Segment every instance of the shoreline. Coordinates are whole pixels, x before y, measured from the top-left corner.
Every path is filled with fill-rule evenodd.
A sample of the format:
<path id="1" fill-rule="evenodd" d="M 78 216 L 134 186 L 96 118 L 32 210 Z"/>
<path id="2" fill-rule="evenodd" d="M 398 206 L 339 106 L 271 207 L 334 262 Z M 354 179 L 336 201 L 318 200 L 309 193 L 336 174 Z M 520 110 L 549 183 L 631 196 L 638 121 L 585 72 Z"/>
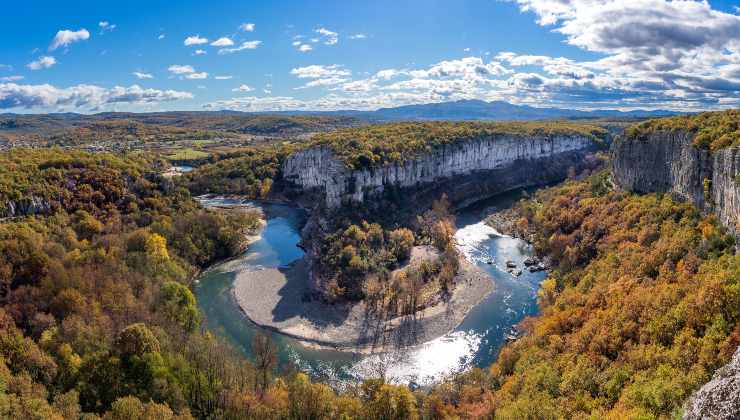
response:
<path id="1" fill-rule="evenodd" d="M 419 345 L 443 336 L 457 328 L 471 310 L 493 291 L 495 285 L 490 277 L 460 254 L 460 269 L 455 281 L 456 285 L 449 299 L 411 315 L 385 319 L 369 310 L 364 302 L 348 304 L 327 304 L 316 301 L 307 301 L 303 298 L 306 291 L 305 278 L 305 259 L 298 260 L 286 268 L 255 268 L 237 272 L 230 291 L 231 296 L 246 318 L 257 326 L 273 331 L 296 340 L 308 348 L 365 354 Z"/>

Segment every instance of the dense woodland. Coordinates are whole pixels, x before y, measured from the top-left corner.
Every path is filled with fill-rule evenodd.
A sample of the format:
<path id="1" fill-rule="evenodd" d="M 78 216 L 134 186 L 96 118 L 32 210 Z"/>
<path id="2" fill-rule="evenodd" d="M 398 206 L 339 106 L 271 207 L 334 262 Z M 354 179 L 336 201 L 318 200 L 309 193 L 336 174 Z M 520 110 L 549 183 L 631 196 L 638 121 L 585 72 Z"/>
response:
<path id="1" fill-rule="evenodd" d="M 33 115 L 12 115 L 8 114 L 0 116 L 0 141 L 4 140 L 12 143 L 22 142 L 27 145 L 48 146 L 52 145 L 65 146 L 85 145 L 96 142 L 115 142 L 123 144 L 136 144 L 141 143 L 221 140 L 226 139 L 249 140 L 252 136 L 282 138 L 295 137 L 313 133 L 324 132 L 338 128 L 357 126 L 361 122 L 351 117 L 335 116 L 307 116 L 235 114 L 212 112 L 166 112 L 137 114 L 131 113 L 104 113 L 91 115 L 73 114 Z"/>
<path id="2" fill-rule="evenodd" d="M 722 149 L 727 147 L 740 145 L 740 110 L 735 109 L 726 111 L 712 112 L 705 112 L 699 114 L 653 119 L 632 126 L 627 129 L 625 134 L 632 138 L 646 139 L 651 134 L 658 132 L 687 132 L 694 136 L 693 143 L 696 147 L 713 151 Z"/>
<path id="3" fill-rule="evenodd" d="M 454 218 L 447 197 L 443 196 L 432 204 L 432 208 L 407 223 L 408 227 L 388 227 L 388 224 L 370 223 L 357 215 L 343 218 L 339 215 L 339 225 L 334 232 L 319 238 L 321 248 L 317 268 L 322 276 L 329 280 L 330 286 L 326 297 L 330 300 L 355 300 L 368 299 L 374 301 L 384 311 L 399 315 L 406 315 L 424 307 L 425 297 L 430 298 L 445 295 L 454 287 L 453 281 L 458 269 L 458 252 L 454 245 Z M 412 249 L 415 246 L 429 245 L 435 249 L 430 257 L 417 266 L 408 264 Z M 383 219 L 369 216 L 372 219 Z"/>
<path id="4" fill-rule="evenodd" d="M 503 347 L 495 365 L 457 375 L 431 389 L 415 390 L 373 379 L 338 392 L 291 369 L 281 370 L 277 365 L 276 349 L 267 336 L 258 335 L 252 345 L 255 357 L 248 359 L 203 327 L 191 283 L 199 270 L 242 249 L 244 233 L 259 227 L 258 214 L 211 211 L 201 208 L 190 194 L 209 192 L 245 193 L 253 198 L 269 197 L 288 147 L 279 143 L 212 163 L 175 182 L 158 175 L 165 165 L 150 156 L 98 154 L 52 149 L 20 149 L 0 154 L 0 210 L 13 203 L 42 202 L 39 214 L 0 219 L 0 418 L 58 419 L 325 418 L 409 419 L 420 418 L 674 418 L 690 393 L 708 380 L 715 369 L 725 363 L 740 342 L 740 258 L 734 255 L 734 242 L 713 217 L 704 217 L 690 205 L 673 201 L 668 195 L 634 195 L 612 190 L 607 173 L 549 188 L 518 204 L 517 230 L 534 238 L 537 251 L 552 258 L 555 267 L 539 292 L 542 315 L 522 322 L 523 337 Z M 344 217 L 325 241 L 325 267 L 335 275 L 338 293 L 354 297 L 381 289 L 383 304 L 393 304 L 400 313 L 417 308 L 413 291 L 418 283 L 445 285 L 452 265 L 450 212 L 442 200 L 405 227 L 367 217 L 375 223 Z M 394 277 L 415 244 L 437 248 L 441 264 Z M 372 165 L 391 160 L 391 149 L 374 149 L 375 134 L 344 149 L 347 160 L 369 157 Z M 386 278 L 386 287 L 368 289 L 367 277 Z M 410 129 L 419 124 L 391 125 L 379 130 Z M 434 123 L 443 132 L 463 125 Z M 419 141 L 432 132 L 425 123 Z M 417 153 L 419 142 L 403 152 Z"/>

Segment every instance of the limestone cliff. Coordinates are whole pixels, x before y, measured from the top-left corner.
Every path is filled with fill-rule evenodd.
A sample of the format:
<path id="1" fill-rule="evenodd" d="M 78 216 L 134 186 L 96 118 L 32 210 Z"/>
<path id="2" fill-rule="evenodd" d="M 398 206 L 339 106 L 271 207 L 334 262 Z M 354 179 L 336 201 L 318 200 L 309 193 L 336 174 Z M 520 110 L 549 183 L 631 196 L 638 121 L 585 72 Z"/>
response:
<path id="1" fill-rule="evenodd" d="M 296 153 L 287 158 L 282 169 L 286 187 L 310 206 L 316 206 L 303 231 L 302 245 L 306 251 L 309 261 L 316 261 L 321 252 L 319 238 L 335 229 L 331 224 L 332 217 L 325 217 L 327 213 L 344 205 L 362 203 L 383 213 L 387 208 L 384 204 L 389 195 L 395 196 L 403 207 L 411 209 L 408 213 L 414 215 L 427 208 L 444 193 L 453 205 L 460 207 L 512 189 L 550 183 L 564 179 L 570 170 L 580 170 L 588 154 L 602 145 L 593 138 L 584 136 L 541 137 L 490 136 L 447 144 L 411 159 L 386 166 L 356 170 L 352 170 L 337 159 L 329 147 L 310 148 Z M 320 296 L 328 284 L 313 264 L 309 264 L 310 288 Z"/>
<path id="2" fill-rule="evenodd" d="M 565 176 L 565 170 L 575 162 L 566 161 L 596 147 L 595 139 L 585 136 L 538 137 L 500 136 L 490 136 L 447 144 L 420 156 L 398 163 L 380 167 L 357 170 L 351 170 L 335 158 L 330 148 L 326 147 L 311 148 L 294 154 L 287 159 L 283 166 L 283 178 L 300 190 L 320 192 L 329 208 L 339 207 L 343 202 L 362 202 L 381 193 L 387 188 L 416 189 L 431 185 L 437 186 L 446 180 L 455 180 L 475 174 L 485 177 L 503 169 L 520 170 L 526 168 L 526 176 L 521 179 L 507 177 L 494 179 L 499 186 L 488 195 L 523 186 L 552 181 Z"/>
<path id="3" fill-rule="evenodd" d="M 612 152 L 612 171 L 615 182 L 624 189 L 636 192 L 666 192 L 688 201 L 704 211 L 714 213 L 723 224 L 737 236 L 740 217 L 740 186 L 736 180 L 740 167 L 740 148 L 729 148 L 712 152 L 694 147 L 692 143 L 693 137 L 690 133 L 678 131 L 676 132 L 657 132 L 645 138 L 620 138 L 614 144 Z"/>

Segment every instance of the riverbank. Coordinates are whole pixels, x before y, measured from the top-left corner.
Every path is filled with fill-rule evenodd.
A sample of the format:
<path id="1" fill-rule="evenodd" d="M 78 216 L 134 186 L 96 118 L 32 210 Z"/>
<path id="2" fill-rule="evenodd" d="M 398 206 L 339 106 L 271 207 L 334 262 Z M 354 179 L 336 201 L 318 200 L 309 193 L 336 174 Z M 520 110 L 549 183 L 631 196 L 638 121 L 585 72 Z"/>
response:
<path id="1" fill-rule="evenodd" d="M 455 329 L 464 319 L 468 312 L 493 290 L 493 283 L 488 275 L 469 262 L 461 254 L 459 271 L 455 279 L 455 287 L 449 299 L 411 315 L 387 319 L 371 310 L 363 302 L 351 304 L 328 304 L 318 301 L 305 299 L 308 289 L 305 281 L 306 271 L 306 261 L 302 259 L 285 268 L 249 267 L 237 272 L 232 289 L 234 299 L 245 315 L 254 323 L 303 342 L 306 346 L 358 353 L 368 353 L 411 346 L 433 340 Z"/>

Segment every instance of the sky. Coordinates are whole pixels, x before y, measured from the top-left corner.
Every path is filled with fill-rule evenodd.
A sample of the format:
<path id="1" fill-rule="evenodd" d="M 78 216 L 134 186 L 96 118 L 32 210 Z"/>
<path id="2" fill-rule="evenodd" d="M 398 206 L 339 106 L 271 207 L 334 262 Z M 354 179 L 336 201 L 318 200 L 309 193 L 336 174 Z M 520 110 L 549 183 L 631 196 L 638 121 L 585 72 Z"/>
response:
<path id="1" fill-rule="evenodd" d="M 653 109 L 698 110 L 740 107 L 740 1 L 590 0 L 446 0 L 240 1 L 202 0 L 110 2 L 106 1 L 5 0 L 0 18 L 0 111 L 17 113 L 194 110 L 232 110 L 247 111 L 371 109 L 404 105 L 469 99 L 498 100 L 535 106 L 586 109 Z"/>

